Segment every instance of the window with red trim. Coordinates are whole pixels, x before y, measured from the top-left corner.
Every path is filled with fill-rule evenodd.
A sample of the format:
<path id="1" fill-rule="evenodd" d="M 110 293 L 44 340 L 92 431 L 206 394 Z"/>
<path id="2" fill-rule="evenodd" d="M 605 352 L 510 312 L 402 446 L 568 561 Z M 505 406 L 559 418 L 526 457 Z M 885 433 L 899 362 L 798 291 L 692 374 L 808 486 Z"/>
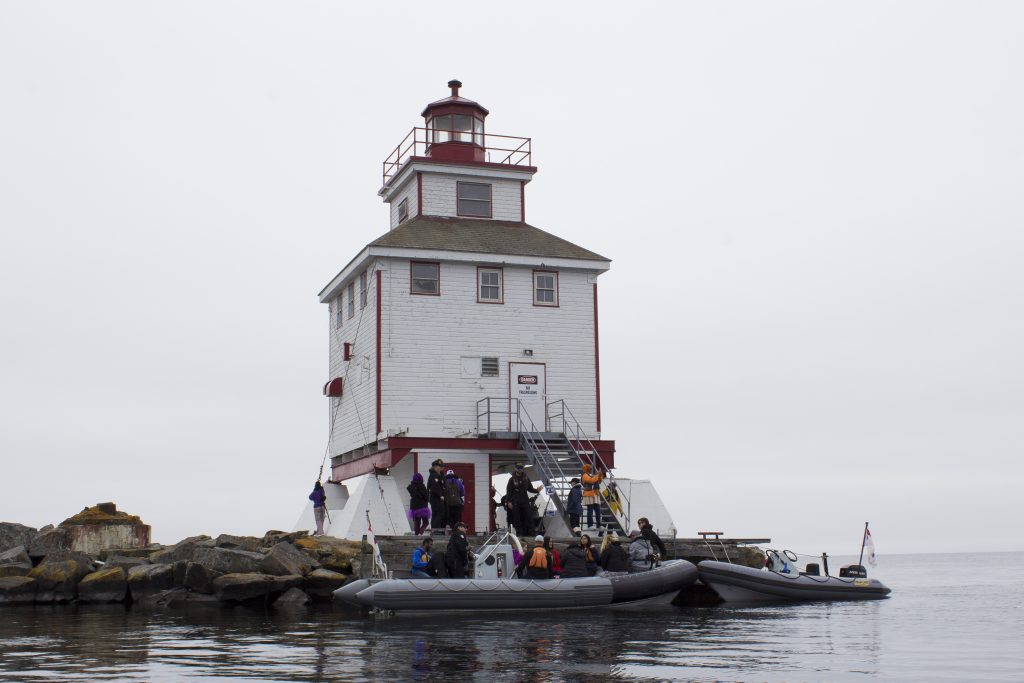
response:
<path id="1" fill-rule="evenodd" d="M 534 304 L 544 306 L 558 306 L 558 273 L 547 271 L 534 271 Z"/>
<path id="2" fill-rule="evenodd" d="M 411 286 L 410 293 L 416 295 L 439 295 L 439 263 L 433 262 L 419 262 L 413 261 L 411 264 L 411 270 L 410 274 Z"/>

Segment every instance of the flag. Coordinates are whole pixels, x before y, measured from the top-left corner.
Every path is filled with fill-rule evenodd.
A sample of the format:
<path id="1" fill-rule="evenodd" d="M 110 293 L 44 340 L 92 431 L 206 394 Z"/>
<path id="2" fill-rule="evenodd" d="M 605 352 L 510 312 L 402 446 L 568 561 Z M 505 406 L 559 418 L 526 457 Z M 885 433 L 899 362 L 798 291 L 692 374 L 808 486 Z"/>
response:
<path id="1" fill-rule="evenodd" d="M 875 549 L 872 536 L 869 529 L 865 529 L 864 542 L 864 549 L 866 553 L 868 563 L 873 567 L 877 566 L 877 562 Z"/>

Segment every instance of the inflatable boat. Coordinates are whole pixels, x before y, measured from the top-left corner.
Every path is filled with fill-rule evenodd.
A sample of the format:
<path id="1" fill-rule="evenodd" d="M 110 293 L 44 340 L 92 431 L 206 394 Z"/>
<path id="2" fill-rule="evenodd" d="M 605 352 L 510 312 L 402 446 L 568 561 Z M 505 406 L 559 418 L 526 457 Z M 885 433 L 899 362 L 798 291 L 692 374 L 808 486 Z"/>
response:
<path id="1" fill-rule="evenodd" d="M 759 569 L 722 562 L 706 560 L 699 563 L 698 568 L 701 581 L 710 587 L 725 601 L 769 601 L 788 600 L 811 601 L 854 600 L 869 600 L 886 598 L 891 590 L 876 579 L 870 579 L 865 576 L 823 576 L 793 569 L 788 572 Z"/>
<path id="2" fill-rule="evenodd" d="M 589 607 L 667 603 L 682 589 L 694 583 L 697 578 L 697 567 L 686 560 L 669 560 L 650 570 L 634 573 L 605 573 L 592 577 L 540 580 L 511 578 L 413 579 L 356 580 L 334 591 L 335 598 L 353 604 L 384 611 L 481 610 L 500 610 Z"/>

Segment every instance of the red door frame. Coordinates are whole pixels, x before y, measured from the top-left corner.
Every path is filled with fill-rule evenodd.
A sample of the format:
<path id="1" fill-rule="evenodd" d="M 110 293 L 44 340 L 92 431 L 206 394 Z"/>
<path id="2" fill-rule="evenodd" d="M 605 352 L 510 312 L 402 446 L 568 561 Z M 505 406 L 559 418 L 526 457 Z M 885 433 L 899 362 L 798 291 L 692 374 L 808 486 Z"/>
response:
<path id="1" fill-rule="evenodd" d="M 476 533 L 475 520 L 475 469 L 476 465 L 472 463 L 461 463 L 445 462 L 445 472 L 449 469 L 453 471 L 456 475 L 462 478 L 465 490 L 465 498 L 462 519 L 466 524 L 468 533 L 472 534 Z"/>

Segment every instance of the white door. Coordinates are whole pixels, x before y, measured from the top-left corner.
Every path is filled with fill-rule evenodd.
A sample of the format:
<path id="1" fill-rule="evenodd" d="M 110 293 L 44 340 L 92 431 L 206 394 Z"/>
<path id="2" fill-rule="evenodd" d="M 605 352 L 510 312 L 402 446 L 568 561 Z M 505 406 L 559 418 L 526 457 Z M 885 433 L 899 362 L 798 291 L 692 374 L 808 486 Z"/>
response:
<path id="1" fill-rule="evenodd" d="M 546 365 L 542 363 L 510 363 L 510 395 L 512 406 L 512 429 L 522 431 L 546 431 Z M 522 420 L 520 425 L 516 425 L 516 403 L 517 399 Z"/>

